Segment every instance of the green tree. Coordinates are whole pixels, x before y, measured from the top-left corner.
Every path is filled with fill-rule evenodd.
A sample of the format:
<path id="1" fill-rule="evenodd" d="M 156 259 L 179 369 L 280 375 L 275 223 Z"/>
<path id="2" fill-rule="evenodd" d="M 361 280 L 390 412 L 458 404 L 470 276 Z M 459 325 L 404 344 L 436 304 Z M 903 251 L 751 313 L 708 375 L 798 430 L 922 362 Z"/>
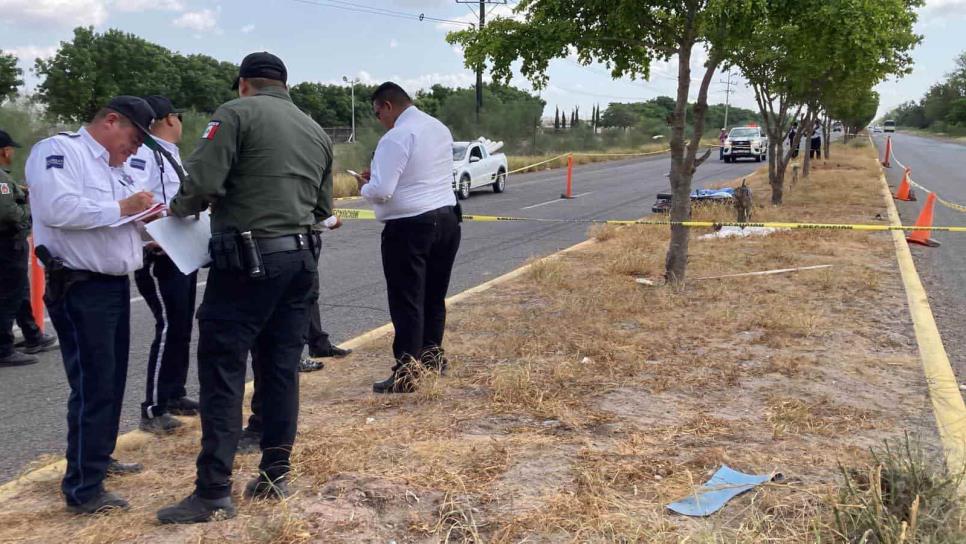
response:
<path id="1" fill-rule="evenodd" d="M 92 27 L 74 29 L 73 41 L 63 43 L 53 58 L 36 60 L 35 71 L 45 79 L 37 88 L 38 97 L 51 114 L 76 122 L 88 121 L 111 97 L 122 94 L 141 96 L 152 94 L 170 94 L 178 88 L 179 76 L 171 51 L 131 34 L 111 29 L 102 34 L 95 33 Z"/>
<path id="2" fill-rule="evenodd" d="M 727 52 L 727 63 L 738 67 L 753 89 L 765 129 L 769 137 L 769 181 L 772 191 L 772 204 L 782 203 L 786 168 L 803 135 L 810 133 L 822 110 L 843 94 L 863 92 L 888 75 L 906 73 L 911 60 L 908 52 L 921 39 L 911 31 L 916 18 L 914 8 L 921 5 L 921 0 L 883 0 L 879 2 L 856 2 L 852 0 L 756 0 L 756 11 L 760 13 L 744 36 L 735 40 Z M 792 120 L 798 119 L 805 111 L 791 149 L 784 151 L 785 134 Z M 806 154 L 806 173 L 809 164 Z"/>
<path id="3" fill-rule="evenodd" d="M 8 54 L 0 50 L 0 103 L 15 96 L 17 92 L 18 87 L 23 84 L 22 78 L 22 71 L 17 65 L 18 60 L 16 56 L 12 54 Z"/>
<path id="4" fill-rule="evenodd" d="M 231 89 L 234 80 L 238 73 L 238 66 L 230 62 L 221 61 L 205 55 L 194 54 L 185 56 L 173 54 L 172 62 L 178 74 L 177 85 L 170 88 L 168 96 L 177 107 L 191 109 L 201 112 L 212 113 L 222 104 L 237 97 L 237 93 Z"/>
<path id="5" fill-rule="evenodd" d="M 519 66 L 522 73 L 538 88 L 546 85 L 549 62 L 574 50 L 582 63 L 603 62 L 609 66 L 613 77 L 647 77 L 652 59 L 668 59 L 676 55 L 678 63 L 678 86 L 671 123 L 672 127 L 671 150 L 672 221 L 684 221 L 689 217 L 691 184 L 694 171 L 711 153 L 696 157 L 700 143 L 696 137 L 685 143 L 685 127 L 689 120 L 694 134 L 703 133 L 708 87 L 723 57 L 719 48 L 726 45 L 730 36 L 742 36 L 744 21 L 759 14 L 750 12 L 751 0 L 672 0 L 641 2 L 637 0 L 521 0 L 514 9 L 519 19 L 497 18 L 482 29 L 472 29 L 449 33 L 447 40 L 464 46 L 465 62 L 468 67 L 478 66 L 491 59 L 494 79 L 506 81 L 511 77 L 511 66 Z M 684 282 L 687 259 L 688 229 L 674 224 L 665 267 L 668 281 L 674 283 Z M 698 99 L 692 114 L 686 122 L 685 115 L 691 84 L 692 51 L 703 44 L 710 51 L 698 89 Z"/>

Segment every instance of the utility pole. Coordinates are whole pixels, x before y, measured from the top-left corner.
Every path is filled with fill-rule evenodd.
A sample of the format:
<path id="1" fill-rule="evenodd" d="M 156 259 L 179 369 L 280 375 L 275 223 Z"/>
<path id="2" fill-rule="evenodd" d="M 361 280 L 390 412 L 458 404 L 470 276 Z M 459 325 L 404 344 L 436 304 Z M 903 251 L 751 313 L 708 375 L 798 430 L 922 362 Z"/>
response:
<path id="1" fill-rule="evenodd" d="M 485 27 L 486 11 L 487 5 L 506 5 L 508 0 L 456 0 L 456 4 L 478 4 L 478 16 L 479 24 L 476 30 L 481 30 Z M 480 115 L 483 99 L 483 65 L 476 66 L 476 121 L 479 126 L 480 121 Z"/>
<path id="2" fill-rule="evenodd" d="M 730 67 L 726 77 L 728 77 L 727 81 L 718 81 L 726 85 L 725 94 L 726 92 L 726 105 L 724 121 L 724 126 L 723 128 L 727 130 L 728 124 L 728 114 L 730 103 L 730 95 L 732 91 L 732 73 Z"/>

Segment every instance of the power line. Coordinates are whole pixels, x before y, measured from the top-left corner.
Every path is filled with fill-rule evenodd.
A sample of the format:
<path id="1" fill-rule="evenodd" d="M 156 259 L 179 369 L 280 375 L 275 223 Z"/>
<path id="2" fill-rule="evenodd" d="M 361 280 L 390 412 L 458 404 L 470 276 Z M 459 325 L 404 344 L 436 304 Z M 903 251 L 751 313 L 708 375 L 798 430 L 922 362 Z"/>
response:
<path id="1" fill-rule="evenodd" d="M 423 13 L 418 14 L 364 5 L 342 0 L 290 0 L 293 2 L 315 6 L 331 8 L 360 13 L 376 15 L 416 21 L 428 21 L 456 25 L 474 27 L 475 24 L 462 21 L 440 18 L 428 16 Z"/>

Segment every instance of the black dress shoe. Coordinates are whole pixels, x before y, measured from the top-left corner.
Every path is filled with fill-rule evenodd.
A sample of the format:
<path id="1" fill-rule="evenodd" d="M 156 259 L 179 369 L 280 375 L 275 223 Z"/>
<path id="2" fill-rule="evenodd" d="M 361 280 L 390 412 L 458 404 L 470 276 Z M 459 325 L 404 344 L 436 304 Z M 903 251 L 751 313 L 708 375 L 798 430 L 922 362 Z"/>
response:
<path id="1" fill-rule="evenodd" d="M 129 506 L 128 502 L 116 494 L 102 490 L 99 494 L 82 504 L 78 505 L 67 504 L 67 510 L 72 513 L 77 514 L 94 514 L 104 512 L 115 509 L 126 510 Z"/>
<path id="2" fill-rule="evenodd" d="M 34 354 L 49 351 L 56 349 L 59 345 L 57 337 L 55 336 L 43 333 L 40 337 L 33 341 L 25 341 L 22 348 L 23 353 L 30 354 Z"/>
<path id="3" fill-rule="evenodd" d="M 260 443 L 261 437 L 261 433 L 250 430 L 246 427 L 242 432 L 236 451 L 241 454 L 256 453 L 261 451 Z"/>
<path id="4" fill-rule="evenodd" d="M 118 459 L 111 458 L 107 467 L 106 471 L 108 475 L 127 475 L 139 473 L 143 471 L 143 466 L 139 463 L 124 463 L 117 460 Z"/>
<path id="5" fill-rule="evenodd" d="M 424 350 L 421 355 L 420 360 L 421 364 L 428 370 L 444 375 L 448 367 L 448 360 L 446 357 L 443 349 L 439 347 L 432 347 Z"/>
<path id="6" fill-rule="evenodd" d="M 181 397 L 181 398 L 170 400 L 166 403 L 166 409 L 170 414 L 178 416 L 197 416 L 199 409 L 199 403 L 196 401 L 186 397 Z"/>
<path id="7" fill-rule="evenodd" d="M 183 426 L 183 423 L 167 412 L 151 418 L 142 417 L 139 426 L 140 430 L 160 436 L 174 433 L 179 428 Z"/>
<path id="8" fill-rule="evenodd" d="M 194 493 L 177 503 L 164 508 L 157 512 L 157 519 L 163 524 L 187 524 L 230 519 L 235 517 L 236 511 L 230 496 L 217 499 L 203 499 Z"/>
<path id="9" fill-rule="evenodd" d="M 10 352 L 10 354 L 0 357 L 0 367 L 5 366 L 24 366 L 38 363 L 40 360 L 36 357 L 32 355 L 28 355 L 17 351 Z"/>
<path id="10" fill-rule="evenodd" d="M 381 394 L 406 393 L 411 393 L 417 391 L 418 374 L 419 370 L 416 367 L 415 361 L 411 359 L 407 362 L 398 362 L 392 369 L 392 373 L 388 379 L 373 384 L 373 392 Z"/>
<path id="11" fill-rule="evenodd" d="M 310 353 L 311 358 L 325 358 L 329 357 L 338 358 L 342 358 L 347 356 L 354 351 L 351 349 L 343 349 L 333 345 L 329 345 L 328 347 L 317 353 Z"/>
<path id="12" fill-rule="evenodd" d="M 254 478 L 247 483 L 244 492 L 245 497 L 251 499 L 286 499 L 290 494 L 286 479 L 283 477 L 273 481 L 263 474 Z"/>

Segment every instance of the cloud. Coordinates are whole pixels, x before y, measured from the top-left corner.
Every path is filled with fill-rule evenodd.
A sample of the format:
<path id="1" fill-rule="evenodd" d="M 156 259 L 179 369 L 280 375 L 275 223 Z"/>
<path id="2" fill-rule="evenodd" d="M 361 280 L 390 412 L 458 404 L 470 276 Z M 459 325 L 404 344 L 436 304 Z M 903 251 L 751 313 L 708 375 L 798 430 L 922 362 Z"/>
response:
<path id="1" fill-rule="evenodd" d="M 920 12 L 924 23 L 945 23 L 948 18 L 959 18 L 966 17 L 966 0 L 927 0 L 925 5 Z"/>
<path id="2" fill-rule="evenodd" d="M 93 25 L 97 26 L 106 21 L 108 14 L 105 0 L 0 0 L 0 22 L 21 25 L 29 25 L 63 27 L 69 27 Z"/>
<path id="3" fill-rule="evenodd" d="M 46 46 L 27 45 L 3 49 L 4 53 L 10 53 L 14 55 L 18 58 L 18 66 L 23 70 L 22 79 L 24 80 L 26 91 L 31 92 L 40 83 L 39 79 L 32 70 L 34 66 L 36 59 L 41 58 L 45 59 L 53 57 L 59 48 L 56 45 Z"/>
<path id="4" fill-rule="evenodd" d="M 393 38 L 394 39 L 390 39 L 389 43 L 389 47 L 392 48 L 397 48 L 399 44 L 397 40 Z"/>
<path id="5" fill-rule="evenodd" d="M 191 11 L 185 12 L 173 21 L 173 24 L 178 27 L 188 29 L 200 33 L 218 30 L 217 21 L 220 12 L 220 8 L 216 10 L 206 9 L 195 11 Z"/>
<path id="6" fill-rule="evenodd" d="M 392 81 L 398 84 L 412 95 L 418 90 L 427 90 L 436 84 L 452 87 L 467 87 L 475 84 L 475 75 L 468 71 L 453 73 L 432 73 L 419 75 L 412 77 L 403 77 L 395 74 L 390 77 L 377 77 L 366 71 L 360 71 L 355 75 L 362 84 L 375 85 L 380 84 L 386 81 Z M 342 84 L 341 80 L 329 82 L 335 84 Z"/>
<path id="7" fill-rule="evenodd" d="M 129 12 L 136 12 L 153 10 L 160 11 L 175 11 L 180 12 L 186 9 L 185 4 L 180 0 L 113 0 L 110 6 L 120 11 Z"/>
<path id="8" fill-rule="evenodd" d="M 255 29 L 255 25 L 253 24 L 249 24 L 242 27 L 240 28 L 241 32 L 246 34 L 250 33 Z"/>

